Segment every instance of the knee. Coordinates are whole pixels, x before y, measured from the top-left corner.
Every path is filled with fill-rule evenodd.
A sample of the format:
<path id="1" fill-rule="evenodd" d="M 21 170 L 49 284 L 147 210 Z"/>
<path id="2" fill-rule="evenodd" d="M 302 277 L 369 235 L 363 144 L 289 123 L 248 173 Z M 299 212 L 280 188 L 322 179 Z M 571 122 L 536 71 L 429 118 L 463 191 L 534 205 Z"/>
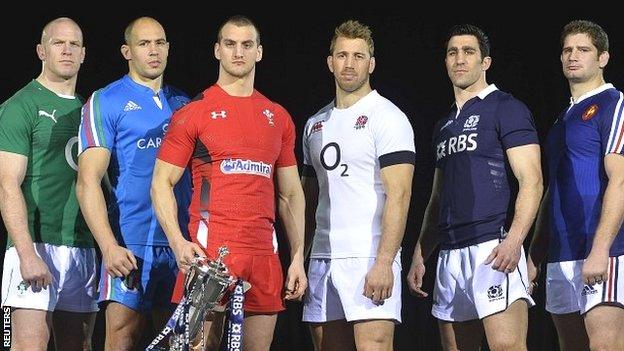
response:
<path id="1" fill-rule="evenodd" d="M 491 351 L 500 351 L 521 350 L 526 350 L 526 341 L 519 338 L 496 338 L 493 340 L 488 340 L 488 345 Z"/>
<path id="2" fill-rule="evenodd" d="M 590 350 L 593 351 L 615 351 L 622 350 L 624 349 L 624 345 L 621 344 L 623 343 L 615 343 L 614 344 L 613 339 L 607 338 L 603 338 L 595 340 L 590 339 Z"/>
<path id="3" fill-rule="evenodd" d="M 364 340 L 356 340 L 357 350 L 360 351 L 378 351 L 393 350 L 393 338 L 385 335 L 372 335 Z"/>
<path id="4" fill-rule="evenodd" d="M 11 341 L 11 349 L 27 351 L 47 351 L 48 341 L 34 338 L 36 339 L 21 340 L 14 337 Z"/>

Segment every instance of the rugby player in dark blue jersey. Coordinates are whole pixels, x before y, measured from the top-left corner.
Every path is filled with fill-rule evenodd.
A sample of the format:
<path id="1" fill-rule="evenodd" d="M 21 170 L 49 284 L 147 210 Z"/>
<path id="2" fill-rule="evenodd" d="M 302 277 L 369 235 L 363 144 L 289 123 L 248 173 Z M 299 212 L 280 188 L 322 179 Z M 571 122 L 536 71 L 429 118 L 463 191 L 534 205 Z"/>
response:
<path id="1" fill-rule="evenodd" d="M 484 330 L 490 350 L 526 350 L 527 308 L 534 304 L 527 290 L 526 263 L 522 243 L 534 220 L 543 191 L 538 139 L 531 114 L 527 107 L 513 96 L 487 84 L 485 74 L 491 63 L 489 41 L 483 30 L 471 25 L 459 25 L 452 28 L 447 38 L 445 62 L 448 74 L 453 86 L 455 101 L 446 117 L 442 118 L 435 127 L 433 140 L 436 160 L 433 188 L 407 279 L 410 288 L 417 296 L 428 296 L 422 289 L 422 281 L 425 271 L 424 263 L 439 243 L 440 247 L 433 301 L 432 313 L 438 320 L 444 350 L 479 350 Z M 509 182 L 515 177 L 519 185 L 518 196 L 513 199 Z M 509 206 L 515 200 L 515 207 Z"/>

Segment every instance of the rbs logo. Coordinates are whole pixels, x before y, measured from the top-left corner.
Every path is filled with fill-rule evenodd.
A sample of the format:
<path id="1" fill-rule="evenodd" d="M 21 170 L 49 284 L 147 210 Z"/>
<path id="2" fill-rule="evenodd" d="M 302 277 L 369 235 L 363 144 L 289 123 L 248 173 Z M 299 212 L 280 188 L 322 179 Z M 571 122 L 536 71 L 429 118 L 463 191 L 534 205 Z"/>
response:
<path id="1" fill-rule="evenodd" d="M 462 134 L 456 137 L 452 137 L 437 144 L 437 160 L 452 154 L 465 151 L 474 151 L 477 147 L 477 142 L 476 140 L 478 133 L 472 133 L 468 135 Z"/>

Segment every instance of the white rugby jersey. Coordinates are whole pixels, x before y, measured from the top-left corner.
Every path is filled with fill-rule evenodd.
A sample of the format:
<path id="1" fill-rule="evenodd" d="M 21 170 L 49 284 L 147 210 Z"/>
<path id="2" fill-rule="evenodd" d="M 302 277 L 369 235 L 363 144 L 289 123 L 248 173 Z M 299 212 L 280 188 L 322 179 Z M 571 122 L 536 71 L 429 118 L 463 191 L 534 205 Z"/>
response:
<path id="1" fill-rule="evenodd" d="M 316 212 L 316 227 L 311 254 L 313 258 L 375 257 L 381 235 L 381 221 L 386 196 L 380 175 L 380 168 L 391 165 L 403 163 L 415 164 L 415 147 L 413 130 L 405 114 L 391 102 L 373 90 L 353 105 L 345 109 L 337 109 L 333 101 L 318 112 L 307 121 L 304 131 L 303 140 L 304 167 L 303 174 L 307 176 L 316 176 L 319 188 L 319 194 Z"/>

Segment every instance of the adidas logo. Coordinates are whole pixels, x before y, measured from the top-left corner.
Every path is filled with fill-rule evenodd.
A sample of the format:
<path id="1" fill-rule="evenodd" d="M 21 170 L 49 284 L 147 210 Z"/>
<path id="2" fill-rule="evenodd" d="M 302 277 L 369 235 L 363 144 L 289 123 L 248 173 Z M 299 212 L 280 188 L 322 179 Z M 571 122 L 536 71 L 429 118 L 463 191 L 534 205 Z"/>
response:
<path id="1" fill-rule="evenodd" d="M 142 109 L 141 106 L 140 106 L 134 102 L 130 100 L 129 100 L 125 106 L 124 109 L 125 112 L 129 111 L 138 110 Z"/>
<path id="2" fill-rule="evenodd" d="M 581 292 L 582 295 L 585 296 L 597 293 L 598 291 L 592 286 L 588 285 L 584 285 L 584 286 Z"/>

